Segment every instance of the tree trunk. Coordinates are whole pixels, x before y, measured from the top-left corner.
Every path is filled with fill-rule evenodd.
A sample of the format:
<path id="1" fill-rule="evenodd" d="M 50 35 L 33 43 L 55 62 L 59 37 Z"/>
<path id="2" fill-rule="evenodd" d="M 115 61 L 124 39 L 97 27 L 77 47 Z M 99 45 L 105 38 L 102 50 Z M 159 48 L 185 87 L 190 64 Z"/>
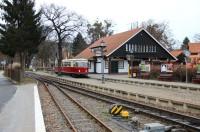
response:
<path id="1" fill-rule="evenodd" d="M 24 78 L 25 64 L 25 53 L 21 52 L 20 53 L 20 57 L 21 71 L 20 80 Z"/>
<path id="2" fill-rule="evenodd" d="M 58 74 L 60 74 L 61 71 L 60 70 L 62 59 L 62 44 L 61 46 L 62 42 L 58 42 L 58 68 L 59 66 L 58 70 Z"/>
<path id="3" fill-rule="evenodd" d="M 10 75 L 9 76 L 11 80 L 12 78 L 12 70 L 13 58 L 11 56 L 10 61 L 10 68 L 9 72 L 10 70 Z"/>

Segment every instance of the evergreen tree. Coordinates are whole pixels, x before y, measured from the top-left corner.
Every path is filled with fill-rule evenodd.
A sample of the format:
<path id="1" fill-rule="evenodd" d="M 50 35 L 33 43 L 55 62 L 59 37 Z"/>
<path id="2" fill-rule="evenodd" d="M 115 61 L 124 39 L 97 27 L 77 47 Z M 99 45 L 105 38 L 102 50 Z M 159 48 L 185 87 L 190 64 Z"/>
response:
<path id="1" fill-rule="evenodd" d="M 15 13 L 13 5 L 8 1 L 6 0 L 4 0 L 4 4 L 2 4 L 0 5 L 0 9 L 4 11 L 4 13 L 2 15 L 2 20 L 6 21 L 5 22 L 4 24 L 0 24 L 0 32 L 1 36 L 0 41 L 0 51 L 5 54 L 11 57 L 12 58 L 13 58 L 16 52 L 16 51 L 13 45 L 14 41 L 15 40 L 11 37 L 13 37 L 16 29 L 15 26 L 15 20 L 16 22 L 14 15 L 15 17 Z"/>
<path id="2" fill-rule="evenodd" d="M 73 42 L 72 49 L 72 55 L 74 56 L 78 55 L 81 51 L 87 47 L 87 45 L 84 39 L 81 34 L 82 33 L 78 33 L 76 37 Z"/>
<path id="3" fill-rule="evenodd" d="M 33 53 L 37 51 L 37 48 L 40 43 L 45 37 L 42 37 L 42 27 L 40 21 L 40 12 L 36 13 L 37 12 L 33 9 L 34 7 L 34 2 L 30 0 L 14 0 L 10 1 L 8 0 L 4 0 L 2 4 L 0 5 L 2 12 L 2 20 L 5 22 L 0 25 L 0 32 L 2 35 L 1 41 L 0 39 L 1 46 L 0 50 L 4 53 L 8 54 L 9 55 L 13 55 L 13 56 L 17 53 L 20 57 L 20 61 L 22 70 L 24 70 L 25 56 L 29 53 Z"/>
<path id="4" fill-rule="evenodd" d="M 183 43 L 181 47 L 182 50 L 188 49 L 188 47 L 189 49 L 188 44 L 190 41 L 188 37 L 185 37 L 183 41 Z"/>

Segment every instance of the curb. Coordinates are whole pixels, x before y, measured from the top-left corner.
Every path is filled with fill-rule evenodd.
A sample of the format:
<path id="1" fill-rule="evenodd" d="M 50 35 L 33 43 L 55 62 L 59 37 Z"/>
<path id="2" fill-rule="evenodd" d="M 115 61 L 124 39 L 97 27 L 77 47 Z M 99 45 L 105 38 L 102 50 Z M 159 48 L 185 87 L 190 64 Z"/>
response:
<path id="1" fill-rule="evenodd" d="M 38 88 L 36 84 L 34 87 L 34 95 L 35 109 L 35 132 L 46 132 L 44 121 L 43 115 L 42 112 L 40 100 L 38 92 Z"/>

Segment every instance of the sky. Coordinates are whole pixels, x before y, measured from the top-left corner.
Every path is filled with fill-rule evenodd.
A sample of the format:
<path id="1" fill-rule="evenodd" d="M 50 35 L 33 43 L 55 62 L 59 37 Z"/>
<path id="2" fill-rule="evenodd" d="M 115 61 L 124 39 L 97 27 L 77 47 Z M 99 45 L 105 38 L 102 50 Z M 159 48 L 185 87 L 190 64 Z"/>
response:
<path id="1" fill-rule="evenodd" d="M 132 23 L 140 23 L 147 20 L 152 19 L 156 22 L 167 22 L 175 40 L 179 43 L 176 47 L 180 46 L 180 44 L 186 36 L 191 40 L 189 41 L 194 41 L 194 35 L 200 32 L 200 10 L 199 6 L 200 4 L 200 0 L 35 0 L 36 8 L 39 8 L 41 5 L 54 3 L 56 5 L 63 6 L 70 10 L 75 11 L 76 13 L 81 15 L 91 23 L 92 23 L 97 19 L 102 20 L 107 19 L 112 20 L 114 26 L 113 28 L 115 33 L 126 31 L 130 29 Z"/>

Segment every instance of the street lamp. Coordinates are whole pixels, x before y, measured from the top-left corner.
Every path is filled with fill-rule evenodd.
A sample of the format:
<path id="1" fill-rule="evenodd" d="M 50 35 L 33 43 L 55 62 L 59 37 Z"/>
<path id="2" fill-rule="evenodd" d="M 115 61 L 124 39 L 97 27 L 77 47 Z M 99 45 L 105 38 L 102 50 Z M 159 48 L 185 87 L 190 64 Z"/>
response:
<path id="1" fill-rule="evenodd" d="M 185 59 L 185 63 L 186 67 L 185 65 L 186 71 L 186 83 L 188 83 L 188 77 L 187 64 L 187 60 L 191 53 L 189 52 L 191 51 L 185 50 L 183 52 L 185 56 L 184 59 Z"/>
<path id="2" fill-rule="evenodd" d="M 130 71 L 132 79 L 133 77 L 133 62 L 134 56 L 133 52 L 134 52 L 132 48 L 129 53 L 131 53 L 127 55 L 127 60 L 131 61 L 130 62 L 130 66 L 129 71 L 131 68 L 131 73 Z"/>
<path id="3" fill-rule="evenodd" d="M 104 61 L 103 57 L 104 59 L 104 54 L 105 50 L 104 50 L 106 47 L 106 45 L 104 41 L 102 40 L 100 44 L 101 45 L 96 46 L 91 48 L 91 51 L 95 53 L 95 56 L 101 57 L 101 67 L 102 79 L 102 83 L 105 83 L 104 74 Z"/>

